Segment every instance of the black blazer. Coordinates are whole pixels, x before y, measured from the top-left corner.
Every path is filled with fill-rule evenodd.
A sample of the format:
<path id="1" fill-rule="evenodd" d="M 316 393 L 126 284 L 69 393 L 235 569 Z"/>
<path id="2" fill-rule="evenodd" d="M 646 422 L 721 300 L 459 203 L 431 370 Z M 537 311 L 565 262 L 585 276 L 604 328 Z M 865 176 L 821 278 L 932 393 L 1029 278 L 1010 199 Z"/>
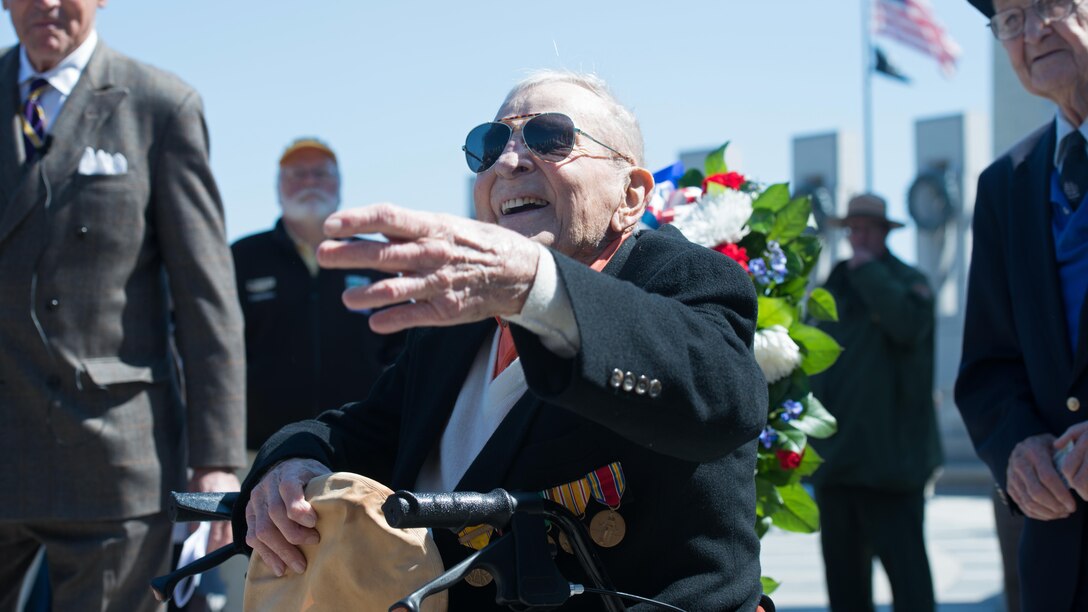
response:
<path id="1" fill-rule="evenodd" d="M 1005 489 L 1008 460 L 1015 445 L 1027 437 L 1048 432 L 1057 435 L 1088 417 L 1088 378 L 1088 325 L 1082 323 L 1075 356 L 1070 348 L 1051 226 L 1050 184 L 1056 135 L 1053 122 L 1027 137 L 985 170 L 979 178 L 974 217 L 974 243 L 969 281 L 962 362 L 955 390 L 956 401 L 980 457 L 988 464 L 1001 490 Z M 1088 504 L 1074 495 L 1079 508 L 1070 518 L 1054 521 L 1027 520 L 1019 554 L 1024 610 L 1069 610 L 1079 589 L 1080 602 L 1088 602 L 1088 570 L 1077 570 L 1088 561 Z M 1087 321 L 1088 309 L 1081 310 L 1081 321 Z"/>
<path id="2" fill-rule="evenodd" d="M 560 359 L 545 349 L 534 335 L 515 327 L 514 335 L 530 390 L 512 409 L 457 487 L 461 490 L 507 489 L 537 491 L 578 479 L 595 468 L 620 460 L 628 483 L 619 511 L 627 521 L 627 536 L 616 548 L 598 550 L 617 588 L 694 610 L 754 610 L 760 594 L 759 541 L 754 531 L 756 437 L 766 422 L 766 384 L 751 351 L 756 312 L 755 292 L 746 274 L 728 258 L 688 242 L 670 227 L 627 240 L 602 274 L 559 254 L 554 255 L 581 333 L 582 349 L 573 359 Z M 437 444 L 476 351 L 494 334 L 494 320 L 459 327 L 421 330 L 412 334 L 398 362 L 380 379 L 368 400 L 281 430 L 263 448 L 245 485 L 235 518 L 236 533 L 244 534 L 243 505 L 264 469 L 285 457 L 314 457 L 335 470 L 359 471 L 398 488 L 412 488 L 427 456 Z M 495 610 L 493 587 L 475 588 L 462 583 L 451 591 L 451 610 Z M 662 391 L 656 398 L 611 387 L 610 380 L 615 369 L 660 380 Z M 471 552 L 436 530 L 447 568 Z M 562 570 L 570 580 L 583 580 L 572 556 L 560 553 Z M 570 600 L 564 609 L 601 609 L 596 596 Z M 587 518 L 603 508 L 592 501 Z"/>

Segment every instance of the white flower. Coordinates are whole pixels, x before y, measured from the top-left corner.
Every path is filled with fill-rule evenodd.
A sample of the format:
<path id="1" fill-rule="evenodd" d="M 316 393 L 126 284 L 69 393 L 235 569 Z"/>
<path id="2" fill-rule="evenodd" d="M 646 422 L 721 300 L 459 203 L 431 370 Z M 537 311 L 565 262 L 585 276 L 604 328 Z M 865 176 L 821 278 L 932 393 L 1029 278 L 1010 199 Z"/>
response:
<path id="1" fill-rule="evenodd" d="M 801 362 L 801 356 L 799 347 L 790 337 L 786 329 L 778 324 L 764 329 L 757 330 L 754 340 L 754 349 L 756 361 L 763 372 L 768 383 L 773 383 L 790 374 Z"/>
<path id="2" fill-rule="evenodd" d="M 753 211 L 752 200 L 750 194 L 730 189 L 714 194 L 704 194 L 692 205 L 684 208 L 688 209 L 683 216 L 678 213 L 673 225 L 680 229 L 689 240 L 706 247 L 714 247 L 724 243 L 737 243 L 751 231 L 746 224 Z"/>

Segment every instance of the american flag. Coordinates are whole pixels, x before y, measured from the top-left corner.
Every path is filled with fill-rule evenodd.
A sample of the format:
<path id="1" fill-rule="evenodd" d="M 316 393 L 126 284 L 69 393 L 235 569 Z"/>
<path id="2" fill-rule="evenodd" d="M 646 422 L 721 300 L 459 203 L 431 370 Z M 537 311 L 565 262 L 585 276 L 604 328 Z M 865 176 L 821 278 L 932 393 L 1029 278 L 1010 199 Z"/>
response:
<path id="1" fill-rule="evenodd" d="M 954 74 L 956 61 L 961 49 L 951 38 L 936 18 L 928 0 L 875 0 L 875 9 L 873 15 L 873 26 L 876 34 L 897 41 L 934 58 L 946 75 Z"/>

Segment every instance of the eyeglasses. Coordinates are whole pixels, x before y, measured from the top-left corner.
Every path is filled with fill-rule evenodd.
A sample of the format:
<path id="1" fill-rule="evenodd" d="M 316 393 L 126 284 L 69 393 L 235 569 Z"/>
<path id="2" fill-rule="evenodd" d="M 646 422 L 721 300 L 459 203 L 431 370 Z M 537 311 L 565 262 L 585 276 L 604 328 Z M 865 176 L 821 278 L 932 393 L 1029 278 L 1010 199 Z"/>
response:
<path id="1" fill-rule="evenodd" d="M 997 39 L 1003 41 L 1015 38 L 1023 34 L 1027 18 L 1024 8 L 1018 7 L 1008 9 L 995 14 L 989 24 L 991 30 Z M 1030 6 L 1038 18 L 1045 24 L 1066 19 L 1073 13 L 1076 6 L 1080 4 L 1082 0 L 1034 0 Z"/>
<path id="2" fill-rule="evenodd" d="M 520 128 L 524 145 L 539 159 L 554 163 L 567 158 L 573 150 L 577 133 L 582 135 L 612 152 L 632 165 L 636 165 L 633 158 L 598 140 L 576 126 L 571 118 L 564 114 L 555 112 L 548 112 L 514 116 L 499 121 L 481 124 L 470 131 L 462 148 L 470 170 L 480 174 L 493 166 L 505 149 L 515 130 L 508 122 L 527 119 Z"/>
<path id="3" fill-rule="evenodd" d="M 325 181 L 335 178 L 339 175 L 335 170 L 328 168 L 314 168 L 292 167 L 285 167 L 280 169 L 280 174 L 281 178 L 292 181 L 299 181 L 308 177 L 318 181 Z"/>

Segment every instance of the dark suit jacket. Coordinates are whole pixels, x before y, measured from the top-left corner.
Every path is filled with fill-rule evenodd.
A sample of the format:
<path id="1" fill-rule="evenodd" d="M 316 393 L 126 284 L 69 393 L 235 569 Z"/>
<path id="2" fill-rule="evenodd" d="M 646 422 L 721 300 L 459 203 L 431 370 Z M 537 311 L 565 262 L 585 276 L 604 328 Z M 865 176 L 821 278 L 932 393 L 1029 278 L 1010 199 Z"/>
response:
<path id="1" fill-rule="evenodd" d="M 1015 445 L 1029 436 L 1048 432 L 1058 436 L 1071 426 L 1088 418 L 1088 389 L 1088 326 L 1082 323 L 1075 356 L 1070 350 L 1051 225 L 1050 183 L 1056 135 L 1054 125 L 1050 123 L 1021 142 L 987 168 L 979 178 L 974 217 L 974 244 L 968 290 L 963 354 L 955 397 L 979 456 L 988 464 L 1000 488 L 1005 491 L 1008 460 Z M 1070 610 L 1078 588 L 1082 602 L 1088 601 L 1088 572 L 1079 568 L 1088 562 L 1088 504 L 1074 495 L 1079 507 L 1074 516 L 1058 521 L 1027 520 L 1020 550 L 1024 610 Z M 1087 308 L 1081 312 L 1082 322 L 1088 314 Z"/>
<path id="2" fill-rule="evenodd" d="M 207 135 L 198 94 L 176 78 L 116 53 L 101 41 L 54 124 L 51 147 L 40 160 L 26 165 L 18 120 L 18 47 L 0 56 L 0 137 L 0 412 L 0 442 L 5 462 L 0 474 L 0 519 L 102 519 L 145 515 L 159 511 L 169 489 L 184 489 L 184 462 L 197 466 L 244 466 L 244 350 L 231 258 L 225 241 L 222 205 L 209 169 Z M 125 155 L 128 173 L 116 175 L 81 175 L 77 168 L 86 148 Z"/>
<path id="3" fill-rule="evenodd" d="M 750 280 L 733 261 L 687 241 L 672 227 L 627 239 L 602 274 L 561 255 L 555 255 L 560 277 L 568 290 L 581 335 L 581 350 L 573 359 L 561 359 L 543 348 L 536 336 L 514 326 L 514 335 L 530 391 L 516 404 L 459 483 L 458 490 L 540 490 L 577 479 L 608 462 L 621 461 L 628 488 L 619 511 L 627 521 L 627 537 L 615 548 L 597 550 L 619 590 L 657 598 L 691 610 L 754 610 L 760 594 L 759 542 L 754 531 L 755 438 L 766 423 L 766 383 L 750 349 L 755 327 L 755 296 Z M 379 380 L 368 400 L 282 430 L 261 450 L 235 513 L 236 534 L 245 535 L 244 502 L 265 469 L 285 457 L 312 457 L 337 470 L 362 472 L 397 488 L 413 488 L 422 465 L 438 441 L 475 353 L 496 329 L 493 319 L 475 324 L 414 332 L 398 362 Z M 451 610 L 495 610 L 493 586 L 479 589 L 461 583 L 451 591 Z M 662 390 L 657 399 L 611 387 L 609 380 L 616 369 L 661 380 Z M 470 552 L 436 529 L 446 568 Z M 600 599 L 584 596 L 571 600 L 564 609 L 600 610 Z M 575 581 L 584 581 L 571 556 L 560 554 L 563 574 Z M 589 516 L 602 509 L 593 501 Z"/>

